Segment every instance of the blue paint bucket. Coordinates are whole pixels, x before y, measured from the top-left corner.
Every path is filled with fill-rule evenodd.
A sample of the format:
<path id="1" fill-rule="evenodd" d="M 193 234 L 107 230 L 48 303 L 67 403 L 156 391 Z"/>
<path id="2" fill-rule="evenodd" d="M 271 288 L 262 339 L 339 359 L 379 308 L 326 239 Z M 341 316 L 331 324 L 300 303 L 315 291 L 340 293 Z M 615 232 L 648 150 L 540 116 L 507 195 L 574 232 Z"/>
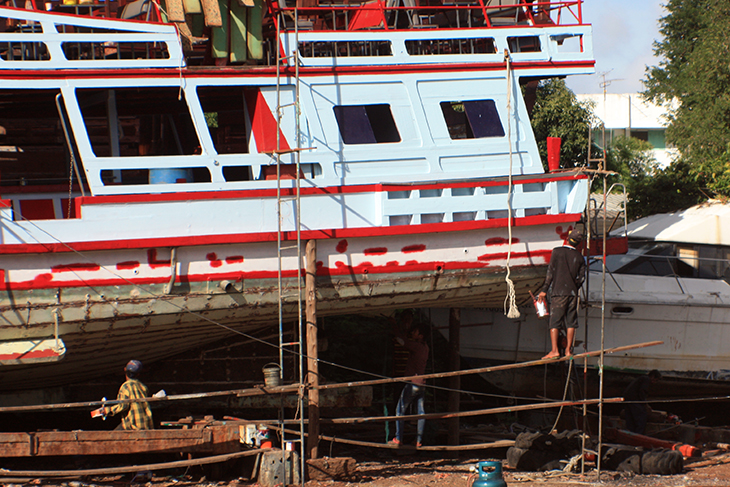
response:
<path id="1" fill-rule="evenodd" d="M 473 487 L 506 487 L 507 484 L 503 478 L 502 471 L 502 463 L 499 461 L 485 461 L 481 462 L 478 462 L 477 467 L 478 478 L 472 483 Z"/>

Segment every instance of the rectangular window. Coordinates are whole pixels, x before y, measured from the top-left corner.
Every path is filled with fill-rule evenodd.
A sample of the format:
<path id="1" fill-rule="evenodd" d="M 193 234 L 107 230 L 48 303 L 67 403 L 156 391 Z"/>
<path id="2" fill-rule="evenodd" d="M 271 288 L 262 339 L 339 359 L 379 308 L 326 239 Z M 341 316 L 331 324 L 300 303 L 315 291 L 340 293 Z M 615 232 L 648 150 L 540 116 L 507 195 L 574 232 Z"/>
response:
<path id="1" fill-rule="evenodd" d="M 154 42 L 100 42 L 62 42 L 62 49 L 67 60 L 72 61 L 87 61 L 102 60 L 125 59 L 169 59 L 169 55 L 166 43 Z"/>
<path id="2" fill-rule="evenodd" d="M 205 114 L 207 124 L 217 153 L 222 154 L 249 153 L 248 141 L 249 137 L 246 120 L 246 111 L 244 93 L 244 86 L 217 86 L 215 87 L 199 87 L 197 91 L 201 106 Z M 231 169 L 233 175 L 237 170 Z"/>
<path id="3" fill-rule="evenodd" d="M 539 36 L 522 36 L 518 37 L 507 37 L 510 52 L 514 53 L 535 52 L 541 51 L 541 46 Z"/>
<path id="4" fill-rule="evenodd" d="M 466 38 L 462 39 L 441 39 L 419 40 L 405 40 L 406 49 L 409 55 L 442 55 L 465 54 L 491 54 L 496 53 L 496 46 L 493 38 Z"/>
<path id="5" fill-rule="evenodd" d="M 63 127 L 66 117 L 65 110 L 59 115 L 59 104 L 62 110 L 64 106 L 58 89 L 0 89 L 0 167 L 1 173 L 0 186 L 14 186 L 63 185 L 68 192 L 69 175 L 74 178 L 74 184 L 77 184 L 75 171 L 71 171 L 69 150 Z M 73 137 L 72 131 L 67 126 L 70 140 L 76 155 L 75 161 L 80 164 Z M 79 165 L 80 173 L 85 174 Z"/>
<path id="6" fill-rule="evenodd" d="M 306 58 L 329 57 L 370 57 L 393 56 L 391 41 L 379 40 L 373 41 L 308 41 L 299 43 L 299 51 L 301 56 Z"/>
<path id="7" fill-rule="evenodd" d="M 395 142 L 400 142 L 400 136 L 391 112 L 390 105 L 386 104 L 335 106 L 334 111 L 342 139 L 345 144 L 369 144 Z"/>
<path id="8" fill-rule="evenodd" d="M 465 139 L 495 137 L 503 137 L 505 133 L 494 100 L 474 100 L 472 101 L 465 101 L 441 102 L 440 104 L 451 139 Z"/>
<path id="9" fill-rule="evenodd" d="M 77 89 L 76 94 L 93 151 L 97 157 L 120 157 L 182 155 L 192 155 L 200 152 L 199 141 L 184 96 L 179 100 L 180 91 L 179 87 L 143 87 L 139 88 L 90 89 Z"/>
<path id="10" fill-rule="evenodd" d="M 42 42 L 0 42 L 0 58 L 4 61 L 46 61 L 50 60 L 50 54 L 46 45 Z"/>

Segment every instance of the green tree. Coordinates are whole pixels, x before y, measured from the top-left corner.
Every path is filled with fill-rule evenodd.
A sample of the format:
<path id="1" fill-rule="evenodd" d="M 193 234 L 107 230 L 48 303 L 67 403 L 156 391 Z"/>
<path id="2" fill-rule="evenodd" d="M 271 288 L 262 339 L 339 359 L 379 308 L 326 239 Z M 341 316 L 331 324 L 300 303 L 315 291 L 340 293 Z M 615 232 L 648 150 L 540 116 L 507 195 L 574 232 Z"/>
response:
<path id="1" fill-rule="evenodd" d="M 725 21 L 730 19 L 730 3 L 725 0 L 669 0 L 666 6 L 669 14 L 660 20 L 662 40 L 655 43 L 655 53 L 662 59 L 658 66 L 648 69 L 644 95 L 657 104 L 676 99 L 679 106 L 670 113 L 666 139 L 679 149 L 684 166 L 697 188 L 705 188 L 710 195 L 730 196 L 730 155 L 727 150 L 730 139 L 730 65 L 727 61 L 730 57 L 730 38 L 727 34 Z"/>
<path id="2" fill-rule="evenodd" d="M 679 162 L 671 165 L 665 169 L 661 169 L 651 153 L 651 143 L 634 138 L 620 136 L 614 138 L 607 151 L 606 165 L 608 170 L 618 174 L 609 178 L 609 183 L 619 182 L 625 185 L 628 196 L 627 210 L 629 219 L 632 220 L 657 213 L 671 212 L 694 205 L 704 198 L 696 183 L 696 177 L 688 171 L 689 165 L 685 162 Z"/>
<path id="3" fill-rule="evenodd" d="M 628 207 L 628 215 L 631 220 L 655 214 L 671 212 L 687 208 L 707 199 L 706 195 L 702 192 L 696 180 L 696 176 L 691 172 L 689 164 L 685 161 L 679 160 L 662 170 L 658 170 L 649 177 L 639 179 L 632 184 L 630 201 Z"/>
<path id="4" fill-rule="evenodd" d="M 558 79 L 550 79 L 541 82 L 537 88 L 536 101 L 531 114 L 531 123 L 537 142 L 543 165 L 547 171 L 547 137 L 561 137 L 561 168 L 570 168 L 586 165 L 589 129 L 594 120 L 591 103 L 579 103 L 574 93 L 565 85 L 564 80 Z"/>

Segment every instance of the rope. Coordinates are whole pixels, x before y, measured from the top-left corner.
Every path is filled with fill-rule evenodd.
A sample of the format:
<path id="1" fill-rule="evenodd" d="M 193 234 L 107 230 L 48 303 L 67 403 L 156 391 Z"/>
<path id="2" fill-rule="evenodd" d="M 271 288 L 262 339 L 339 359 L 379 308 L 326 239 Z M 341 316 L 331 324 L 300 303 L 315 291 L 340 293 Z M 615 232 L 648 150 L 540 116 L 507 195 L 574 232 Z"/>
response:
<path id="1" fill-rule="evenodd" d="M 506 48 L 504 52 L 507 74 L 507 115 L 509 155 L 509 178 L 507 199 L 508 209 L 508 246 L 506 270 L 505 280 L 508 287 L 508 293 L 505 299 L 505 313 L 508 318 L 513 319 L 520 318 L 520 313 L 516 301 L 516 296 L 514 284 L 510 277 L 511 270 L 510 264 L 512 245 L 512 207 L 513 185 L 512 177 L 513 161 L 513 157 L 511 133 L 511 95 L 512 85 L 511 62 L 509 52 Z M 507 304 L 509 301 L 509 308 L 507 311 Z"/>

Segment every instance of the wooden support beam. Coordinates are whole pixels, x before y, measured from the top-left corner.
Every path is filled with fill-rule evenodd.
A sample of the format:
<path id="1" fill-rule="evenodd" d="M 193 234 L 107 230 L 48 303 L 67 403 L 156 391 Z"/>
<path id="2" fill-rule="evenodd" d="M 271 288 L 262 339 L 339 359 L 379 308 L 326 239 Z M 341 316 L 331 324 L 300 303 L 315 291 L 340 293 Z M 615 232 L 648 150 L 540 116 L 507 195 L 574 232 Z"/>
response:
<path id="1" fill-rule="evenodd" d="M 309 388 L 308 395 L 308 415 L 309 419 L 308 430 L 309 434 L 306 449 L 308 458 L 315 460 L 318 456 L 319 418 L 319 395 L 318 348 L 318 337 L 316 303 L 316 240 L 309 240 L 306 245 L 306 275 L 305 284 L 306 306 L 306 320 L 307 368 L 308 372 L 306 382 Z"/>
<path id="2" fill-rule="evenodd" d="M 459 371 L 461 368 L 460 343 L 460 339 L 461 317 L 459 308 L 450 308 L 449 315 L 449 367 L 451 371 Z M 449 378 L 448 410 L 458 412 L 460 408 L 460 401 L 461 377 L 457 375 Z M 448 420 L 448 445 L 460 445 L 459 432 L 460 424 L 459 417 L 453 417 Z"/>

